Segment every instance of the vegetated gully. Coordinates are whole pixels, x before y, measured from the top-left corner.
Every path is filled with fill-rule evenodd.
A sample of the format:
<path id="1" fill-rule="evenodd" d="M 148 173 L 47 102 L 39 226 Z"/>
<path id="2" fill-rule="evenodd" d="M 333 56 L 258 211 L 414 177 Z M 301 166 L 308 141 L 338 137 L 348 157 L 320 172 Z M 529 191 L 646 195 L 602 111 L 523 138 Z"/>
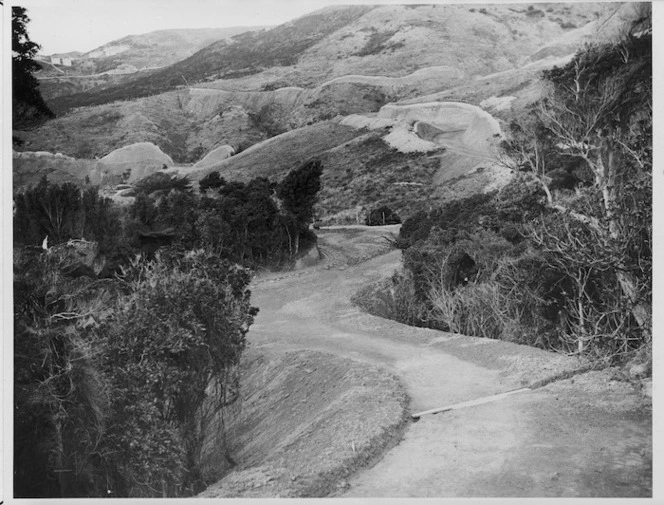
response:
<path id="1" fill-rule="evenodd" d="M 631 411 L 628 391 L 589 393 L 578 375 L 576 385 L 571 378 L 485 404 L 423 417 L 409 425 L 402 440 L 371 468 L 364 469 L 349 480 L 350 487 L 338 492 L 344 496 L 398 497 L 603 496 L 650 496 L 652 492 L 651 441 L 651 417 Z M 574 372 L 579 363 L 529 347 L 411 327 L 367 314 L 349 301 L 355 291 L 368 283 L 391 275 L 400 263 L 400 251 L 392 251 L 349 267 L 347 252 L 368 251 L 387 233 L 366 227 L 365 232 L 322 231 L 318 244 L 332 251 L 333 265 L 325 264 L 288 274 L 272 274 L 259 277 L 252 288 L 252 300 L 261 310 L 248 336 L 253 348 L 268 353 L 306 349 L 324 352 L 382 367 L 400 378 L 411 399 L 411 413 L 514 390 L 565 370 Z"/>

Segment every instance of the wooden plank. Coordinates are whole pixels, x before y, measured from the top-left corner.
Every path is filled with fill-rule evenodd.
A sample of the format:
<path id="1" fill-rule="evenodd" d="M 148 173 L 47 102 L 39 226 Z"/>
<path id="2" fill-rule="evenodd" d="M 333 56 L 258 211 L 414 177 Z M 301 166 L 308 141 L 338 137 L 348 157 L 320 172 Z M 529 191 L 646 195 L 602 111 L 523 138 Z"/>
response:
<path id="1" fill-rule="evenodd" d="M 486 397 L 450 405 L 448 406 L 436 408 L 416 413 L 410 415 L 414 419 L 418 419 L 425 415 L 437 414 L 438 413 L 465 408 L 482 404 L 488 403 L 502 399 L 512 395 L 527 391 L 531 391 L 531 389 L 527 387 L 513 390 Z"/>

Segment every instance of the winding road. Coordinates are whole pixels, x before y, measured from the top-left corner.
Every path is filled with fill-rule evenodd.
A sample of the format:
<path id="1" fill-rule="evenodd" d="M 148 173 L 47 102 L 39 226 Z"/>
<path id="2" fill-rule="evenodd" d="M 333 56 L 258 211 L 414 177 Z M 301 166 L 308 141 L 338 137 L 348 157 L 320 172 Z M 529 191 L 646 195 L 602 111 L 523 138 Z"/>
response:
<path id="1" fill-rule="evenodd" d="M 365 284 L 390 275 L 400 264 L 400 251 L 380 252 L 385 243 L 383 236 L 398 227 L 371 228 L 350 227 L 320 230 L 319 244 L 326 252 L 327 261 L 304 270 L 258 277 L 252 288 L 252 300 L 261 310 L 248 336 L 253 347 L 270 353 L 303 350 L 322 351 L 363 363 L 380 366 L 398 377 L 411 397 L 410 411 L 416 412 L 493 395 L 552 378 L 550 384 L 490 403 L 432 415 L 411 422 L 402 441 L 381 456 L 377 463 L 354 474 L 335 496 L 354 497 L 640 497 L 652 495 L 652 451 L 651 414 L 629 382 L 612 380 L 607 372 L 578 372 L 580 364 L 574 359 L 523 346 L 411 327 L 366 314 L 349 301 L 353 293 Z"/>

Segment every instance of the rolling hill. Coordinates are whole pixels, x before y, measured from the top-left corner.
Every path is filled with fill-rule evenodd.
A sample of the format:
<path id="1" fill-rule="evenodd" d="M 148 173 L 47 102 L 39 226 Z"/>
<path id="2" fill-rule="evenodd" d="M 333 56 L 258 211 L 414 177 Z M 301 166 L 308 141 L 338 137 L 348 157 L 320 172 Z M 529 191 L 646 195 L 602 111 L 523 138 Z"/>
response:
<path id="1" fill-rule="evenodd" d="M 292 168 L 316 155 L 326 164 L 320 211 L 331 221 L 355 220 L 358 209 L 387 203 L 406 216 L 423 205 L 497 187 L 507 176 L 490 160 L 491 136 L 500 134 L 500 128 L 519 115 L 543 93 L 538 79 L 543 69 L 564 64 L 583 43 L 611 39 L 635 12 L 634 4 L 571 4 L 489 5 L 364 6 L 327 8 L 266 31 L 242 34 L 208 46 L 182 61 L 130 82 L 104 90 L 55 99 L 64 107 L 88 102 L 100 104 L 75 108 L 35 130 L 14 132 L 24 143 L 15 150 L 59 152 L 74 158 L 99 158 L 128 145 L 149 141 L 173 159 L 176 171 L 196 181 L 215 170 L 230 180 L 263 176 L 279 179 Z M 454 102 L 477 108 L 498 126 L 485 129 L 453 124 L 444 117 L 454 110 Z M 195 169 L 191 166 L 221 147 L 234 156 L 212 157 Z M 180 86 L 184 75 L 190 86 Z"/>
<path id="2" fill-rule="evenodd" d="M 182 85 L 222 79 L 221 87 L 235 89 L 233 79 L 264 74 L 254 89 L 273 88 L 288 86 L 314 87 L 337 77 L 354 74 L 400 77 L 428 67 L 447 66 L 457 70 L 454 82 L 465 79 L 519 67 L 535 54 L 557 40 L 566 40 L 568 33 L 602 18 L 610 8 L 610 4 L 577 4 L 539 4 L 531 9 L 523 5 L 492 5 L 477 9 L 468 5 L 423 5 L 353 6 L 326 8 L 268 30 L 243 34 L 211 44 L 186 59 L 146 76 L 93 93 L 82 93 L 54 99 L 50 104 L 54 111 L 61 113 L 73 107 L 98 104 L 121 99 L 129 99 L 160 93 Z M 441 90 L 451 84 L 450 79 L 440 83 Z"/>
<path id="3" fill-rule="evenodd" d="M 245 32 L 260 30 L 266 27 L 239 26 L 220 28 L 160 30 L 138 35 L 130 35 L 103 45 L 88 52 L 76 52 L 39 56 L 43 68 L 37 75 L 41 82 L 41 93 L 47 101 L 57 97 L 87 91 L 93 88 L 102 89 L 111 85 L 117 85 L 137 77 L 138 73 L 171 65 L 190 56 L 199 50 L 215 42 L 227 39 Z M 72 66 L 50 65 L 51 57 L 68 58 L 72 59 Z"/>

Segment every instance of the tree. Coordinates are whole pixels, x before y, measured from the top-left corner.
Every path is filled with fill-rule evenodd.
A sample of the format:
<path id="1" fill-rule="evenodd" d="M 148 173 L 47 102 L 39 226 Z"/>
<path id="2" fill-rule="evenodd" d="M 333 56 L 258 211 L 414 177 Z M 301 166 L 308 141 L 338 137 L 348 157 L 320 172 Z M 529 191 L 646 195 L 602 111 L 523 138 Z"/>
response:
<path id="1" fill-rule="evenodd" d="M 652 143 L 652 44 L 650 31 L 641 29 L 637 35 L 629 32 L 617 42 L 588 46 L 577 54 L 569 64 L 544 72 L 544 80 L 548 88 L 547 96 L 539 103 L 531 115 L 529 125 L 512 130 L 513 136 L 504 146 L 519 168 L 532 173 L 546 192 L 549 207 L 563 215 L 530 231 L 533 241 L 562 273 L 572 279 L 576 290 L 570 294 L 569 312 L 575 321 L 569 326 L 578 329 L 579 350 L 590 332 L 614 338 L 617 333 L 626 334 L 621 322 L 610 325 L 611 320 L 619 321 L 615 311 L 625 310 L 623 317 L 631 315 L 641 333 L 640 339 L 629 335 L 623 337 L 642 343 L 650 340 L 651 315 L 652 252 L 651 247 Z M 575 161 L 585 172 L 585 184 L 577 185 L 575 194 L 558 199 L 550 190 L 551 174 L 563 164 L 565 159 Z M 612 282 L 619 287 L 618 292 L 609 294 L 606 287 Z M 594 309 L 594 322 L 588 321 L 589 305 Z M 607 296 L 616 303 L 605 303 Z"/>
<path id="2" fill-rule="evenodd" d="M 313 219 L 313 208 L 319 191 L 321 187 L 322 164 L 318 159 L 307 163 L 297 169 L 290 171 L 277 187 L 277 197 L 282 200 L 285 209 L 293 214 L 303 226 L 311 223 Z"/>
<path id="3" fill-rule="evenodd" d="M 322 163 L 317 160 L 313 160 L 290 172 L 277 187 L 277 196 L 281 201 L 286 212 L 292 216 L 296 229 L 293 234 L 295 242 L 294 253 L 298 254 L 300 233 L 307 230 L 314 217 L 314 206 L 321 187 Z M 291 231 L 287 228 L 287 233 L 291 236 Z"/>
<path id="4" fill-rule="evenodd" d="M 366 225 L 372 226 L 376 226 L 392 224 L 397 224 L 401 223 L 401 219 L 396 212 L 386 206 L 381 207 L 371 210 L 365 220 Z"/>
<path id="5" fill-rule="evenodd" d="M 44 101 L 39 91 L 39 84 L 33 73 L 40 68 L 34 59 L 40 46 L 30 39 L 27 29 L 27 25 L 30 20 L 26 13 L 26 9 L 22 7 L 12 7 L 12 74 L 13 102 L 13 128 L 32 127 L 45 119 L 55 117 Z"/>
<path id="6" fill-rule="evenodd" d="M 44 175 L 37 186 L 28 188 L 15 194 L 14 199 L 16 206 L 14 218 L 14 239 L 16 243 L 31 245 L 40 245 L 47 235 L 50 246 L 72 239 L 84 239 L 98 241 L 101 251 L 108 253 L 121 243 L 121 225 L 119 216 L 110 199 L 99 196 L 97 188 L 92 187 L 83 191 L 73 183 L 51 184 Z"/>

